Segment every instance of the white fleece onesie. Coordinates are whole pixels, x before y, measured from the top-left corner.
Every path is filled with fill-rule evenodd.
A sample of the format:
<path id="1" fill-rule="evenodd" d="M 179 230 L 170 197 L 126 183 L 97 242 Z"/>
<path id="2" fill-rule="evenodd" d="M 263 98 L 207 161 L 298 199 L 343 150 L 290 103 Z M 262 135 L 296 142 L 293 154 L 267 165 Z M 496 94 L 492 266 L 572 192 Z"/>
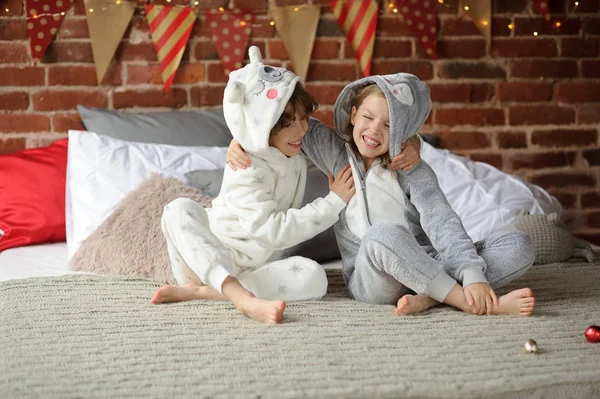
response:
<path id="1" fill-rule="evenodd" d="M 209 285 L 221 292 L 221 285 L 227 276 L 236 276 L 244 287 L 261 299 L 304 300 L 321 298 L 326 292 L 327 278 L 321 266 L 312 260 L 296 256 L 281 261 L 282 250 L 307 240 L 327 229 L 339 220 L 339 214 L 346 204 L 338 195 L 332 192 L 299 209 L 303 197 L 307 171 L 306 159 L 300 155 L 289 158 L 268 143 L 270 131 L 283 112 L 299 80 L 291 71 L 263 65 L 257 46 L 249 49 L 251 63 L 231 73 L 224 95 L 224 112 L 227 123 L 234 136 L 251 156 L 251 166 L 244 170 L 233 171 L 226 167 L 220 194 L 213 201 L 213 207 L 206 210 L 195 202 L 187 199 L 178 199 L 167 205 L 163 214 L 162 225 L 174 274 L 180 286 L 191 283 Z"/>

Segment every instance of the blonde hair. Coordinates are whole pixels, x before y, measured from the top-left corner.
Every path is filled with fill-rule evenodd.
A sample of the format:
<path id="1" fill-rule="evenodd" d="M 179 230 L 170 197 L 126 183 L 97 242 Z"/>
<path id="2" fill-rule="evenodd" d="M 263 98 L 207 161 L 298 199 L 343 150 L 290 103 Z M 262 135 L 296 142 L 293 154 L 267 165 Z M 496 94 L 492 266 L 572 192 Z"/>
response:
<path id="1" fill-rule="evenodd" d="M 365 85 L 357 88 L 351 102 L 351 106 L 357 109 L 361 106 L 365 99 L 371 95 L 375 95 L 387 100 L 381 88 L 375 83 L 369 83 Z M 354 125 L 353 125 L 350 117 L 349 117 L 345 127 L 344 133 L 350 138 L 348 142 L 357 153 L 358 149 L 354 141 L 353 134 Z M 387 167 L 391 172 L 391 160 L 388 152 L 379 156 L 382 163 L 382 167 Z"/>

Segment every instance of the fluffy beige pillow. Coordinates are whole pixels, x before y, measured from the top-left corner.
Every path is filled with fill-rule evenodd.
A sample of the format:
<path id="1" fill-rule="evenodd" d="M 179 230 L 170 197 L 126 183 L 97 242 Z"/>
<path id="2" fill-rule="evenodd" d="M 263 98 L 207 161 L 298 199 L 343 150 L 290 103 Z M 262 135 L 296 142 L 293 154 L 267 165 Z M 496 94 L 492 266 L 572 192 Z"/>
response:
<path id="1" fill-rule="evenodd" d="M 85 240 L 69 262 L 70 270 L 92 272 L 98 274 L 144 277 L 168 284 L 176 284 L 172 273 L 165 239 L 160 228 L 163 207 L 174 199 L 182 197 L 193 199 L 205 207 L 210 207 L 212 202 L 211 198 L 173 178 L 153 173 L 122 199 L 112 214 Z"/>

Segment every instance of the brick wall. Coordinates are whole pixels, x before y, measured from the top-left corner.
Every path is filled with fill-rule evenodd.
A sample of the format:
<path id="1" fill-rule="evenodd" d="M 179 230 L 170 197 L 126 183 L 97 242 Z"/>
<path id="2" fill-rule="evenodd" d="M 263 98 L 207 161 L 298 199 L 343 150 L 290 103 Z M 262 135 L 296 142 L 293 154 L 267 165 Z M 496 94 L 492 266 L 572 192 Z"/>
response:
<path id="1" fill-rule="evenodd" d="M 574 1 L 550 0 L 551 16 L 563 22 L 559 29 L 549 25 L 523 0 L 493 0 L 493 40 L 489 48 L 473 24 L 458 12 L 457 0 L 446 0 L 438 8 L 438 61 L 428 58 L 398 14 L 383 14 L 379 18 L 372 73 L 383 74 L 404 71 L 414 73 L 431 85 L 434 108 L 423 131 L 438 134 L 442 146 L 478 161 L 484 161 L 548 189 L 565 207 L 565 220 L 574 234 L 600 244 L 600 0 L 579 0 L 579 7 L 574 11 Z M 164 93 L 147 23 L 139 7 L 118 49 L 113 63 L 101 84 L 97 83 L 82 0 L 76 0 L 39 66 L 32 66 L 22 0 L 0 0 L 0 154 L 46 144 L 65 135 L 67 129 L 80 127 L 76 104 L 134 111 L 213 107 L 220 106 L 225 80 L 208 27 L 202 17 L 197 21 L 170 94 Z M 334 100 L 345 84 L 361 76 L 351 50 L 328 8 L 324 5 L 306 85 L 322 105 L 317 116 L 331 124 Z M 264 57 L 271 64 L 290 66 L 283 46 L 269 22 L 266 0 L 199 0 L 201 7 L 233 6 L 254 8 L 258 14 L 250 42 L 260 47 Z M 270 0 L 279 5 L 299 4 L 299 0 Z M 326 5 L 326 0 L 313 0 Z M 182 0 L 178 4 L 193 4 Z"/>

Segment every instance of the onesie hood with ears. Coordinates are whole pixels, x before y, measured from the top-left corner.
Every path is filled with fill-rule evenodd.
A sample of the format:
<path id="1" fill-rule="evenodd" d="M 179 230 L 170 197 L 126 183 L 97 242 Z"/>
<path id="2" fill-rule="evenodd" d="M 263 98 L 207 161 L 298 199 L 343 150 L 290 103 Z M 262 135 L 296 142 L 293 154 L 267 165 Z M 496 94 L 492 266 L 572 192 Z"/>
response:
<path id="1" fill-rule="evenodd" d="M 363 78 L 345 86 L 335 103 L 334 115 L 335 131 L 346 140 L 352 141 L 352 137 L 348 137 L 344 132 L 351 115 L 352 103 L 354 96 L 359 89 L 367 84 L 374 83 L 380 87 L 388 102 L 390 113 L 390 142 L 389 154 L 392 159 L 401 152 L 401 143 L 417 133 L 428 116 L 431 108 L 430 91 L 428 85 L 420 80 L 414 75 L 405 73 L 371 76 Z"/>
<path id="2" fill-rule="evenodd" d="M 242 68 L 231 72 L 224 93 L 223 105 L 226 122 L 233 136 L 242 146 L 245 150 L 256 155 L 267 152 L 269 148 L 269 138 L 270 132 L 281 116 L 300 78 L 292 72 L 282 68 L 268 66 L 263 64 L 260 50 L 255 46 L 251 46 L 249 50 L 250 63 Z"/>

